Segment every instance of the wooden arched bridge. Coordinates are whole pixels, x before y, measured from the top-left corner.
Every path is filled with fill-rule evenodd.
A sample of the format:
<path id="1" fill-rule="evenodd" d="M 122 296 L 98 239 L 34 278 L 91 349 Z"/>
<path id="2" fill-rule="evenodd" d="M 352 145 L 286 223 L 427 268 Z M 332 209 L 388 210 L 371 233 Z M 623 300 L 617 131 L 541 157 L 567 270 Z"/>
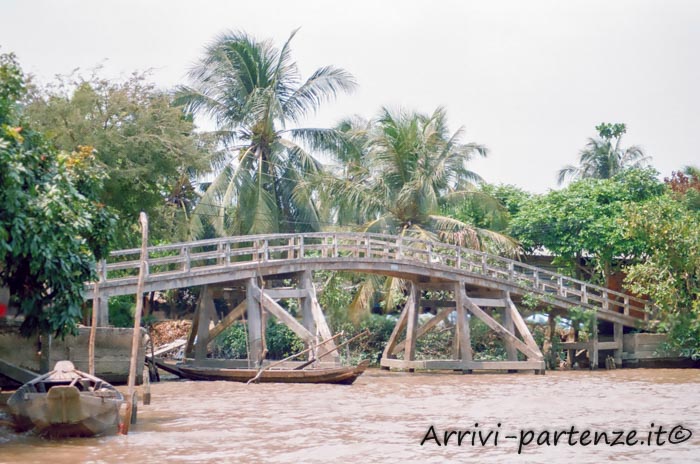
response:
<path id="1" fill-rule="evenodd" d="M 309 344 L 330 338 L 331 334 L 317 299 L 311 276 L 311 271 L 324 270 L 380 274 L 404 279 L 409 282 L 410 295 L 381 359 L 382 367 L 464 370 L 486 369 L 529 370 L 544 371 L 543 357 L 517 307 L 525 295 L 533 296 L 544 305 L 563 314 L 575 307 L 592 311 L 596 321 L 605 321 L 615 327 L 612 341 L 598 341 L 596 329 L 590 342 L 574 343 L 569 349 L 590 349 L 593 363 L 597 365 L 598 350 L 613 350 L 618 360 L 622 353 L 623 326 L 645 328 L 652 305 L 647 301 L 509 259 L 453 245 L 390 235 L 327 232 L 319 233 L 240 236 L 148 247 L 144 292 L 204 285 L 187 350 L 198 361 L 205 363 L 207 344 L 227 326 L 246 315 L 250 349 L 250 365 L 262 362 L 264 317 L 269 313 L 284 323 Z M 99 297 L 103 307 L 107 297 L 136 293 L 141 249 L 114 251 L 99 267 Z M 435 327 L 456 311 L 454 350 L 452 360 L 416 360 L 416 339 Z M 503 338 L 508 354 L 508 361 L 478 361 L 473 359 L 469 325 L 469 317 L 476 317 Z M 221 289 L 227 289 L 237 307 L 210 329 L 210 322 L 218 320 L 212 298 Z M 297 320 L 277 302 L 286 298 L 299 298 L 302 321 Z M 419 312 L 424 307 L 436 308 L 436 316 L 419 326 Z M 422 297 L 425 290 L 438 290 L 447 297 L 441 300 L 427 300 Z M 294 287 L 267 286 L 284 279 L 297 283 Z M 92 299 L 94 284 L 86 286 L 86 299 Z M 333 347 L 333 341 L 324 344 L 326 350 Z"/>

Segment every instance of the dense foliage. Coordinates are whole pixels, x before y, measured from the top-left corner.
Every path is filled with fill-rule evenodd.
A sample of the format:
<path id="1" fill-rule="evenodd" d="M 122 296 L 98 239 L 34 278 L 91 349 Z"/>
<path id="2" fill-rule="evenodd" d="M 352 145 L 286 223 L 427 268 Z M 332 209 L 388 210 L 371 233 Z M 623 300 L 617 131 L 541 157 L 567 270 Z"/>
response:
<path id="1" fill-rule="evenodd" d="M 318 68 L 307 80 L 302 81 L 296 64 L 291 57 L 290 43 L 296 30 L 279 49 L 268 41 L 260 41 L 242 32 L 230 32 L 222 35 L 206 49 L 204 56 L 190 73 L 191 86 L 178 89 L 178 101 L 193 113 L 211 117 L 217 125 L 216 137 L 227 150 L 228 156 L 199 203 L 192 221 L 192 235 L 201 235 L 206 222 L 212 223 L 218 234 L 250 234 L 275 232 L 319 230 L 321 225 L 312 193 L 307 187 L 306 180 L 320 170 L 320 164 L 299 142 L 307 140 L 321 140 L 334 137 L 334 132 L 326 129 L 287 128 L 291 124 L 298 124 L 304 117 L 318 109 L 322 103 L 335 97 L 338 93 L 352 91 L 355 86 L 354 78 L 345 70 L 329 66 Z"/>
<path id="2" fill-rule="evenodd" d="M 267 350 L 267 359 L 276 360 L 285 358 L 302 351 L 305 347 L 304 343 L 293 331 L 283 324 L 273 319 L 268 319 L 265 336 Z M 238 322 L 233 324 L 221 333 L 214 341 L 216 356 L 231 359 L 246 359 L 248 356 L 247 332 L 243 323 Z"/>
<path id="3" fill-rule="evenodd" d="M 74 151 L 80 144 L 94 147 L 96 161 L 105 168 L 109 175 L 104 181 L 104 187 L 99 193 L 100 201 L 115 209 L 119 216 L 119 223 L 116 247 L 125 248 L 138 245 L 140 236 L 137 219 L 141 210 L 149 214 L 149 235 L 152 241 L 175 241 L 187 238 L 187 221 L 197 199 L 194 184 L 196 175 L 209 168 L 213 146 L 194 133 L 194 126 L 181 109 L 171 105 L 171 97 L 147 82 L 147 75 L 136 73 L 123 82 L 114 82 L 95 76 L 88 78 L 70 76 L 60 77 L 54 84 L 43 87 L 32 87 L 26 108 L 27 117 L 59 150 Z"/>
<path id="4" fill-rule="evenodd" d="M 479 228 L 506 233 L 513 217 L 518 214 L 523 204 L 533 196 L 515 185 L 497 185 L 484 183 L 479 186 L 477 191 L 466 197 L 463 201 L 443 206 L 444 214 Z"/>
<path id="5" fill-rule="evenodd" d="M 338 146 L 325 148 L 340 161 L 349 165 L 342 172 L 323 176 L 320 182 L 324 198 L 338 208 L 337 212 L 345 224 L 350 225 L 348 213 L 353 212 L 360 230 L 371 232 L 381 232 L 432 240 L 442 240 L 482 248 L 485 241 L 507 247 L 512 243 L 506 237 L 471 225 L 441 214 L 441 206 L 461 201 L 465 197 L 478 195 L 475 183 L 481 181 L 481 177 L 469 169 L 468 162 L 477 156 L 486 156 L 486 147 L 473 143 L 463 143 L 460 139 L 465 132 L 461 128 L 452 134 L 448 129 L 446 110 L 438 108 L 431 114 L 383 109 L 376 119 L 368 122 L 358 118 L 342 122 L 337 128 L 342 138 Z"/>
<path id="6" fill-rule="evenodd" d="M 25 90 L 22 71 L 12 55 L 0 55 L 0 206 L 0 285 L 9 287 L 12 300 L 24 317 L 21 330 L 25 336 L 38 331 L 62 335 L 73 332 L 81 316 L 83 284 L 95 277 L 95 260 L 104 256 L 113 231 L 114 216 L 105 206 L 97 201 L 105 173 L 97 163 L 91 147 L 79 146 L 71 153 L 57 151 L 43 136 L 26 123 L 20 101 Z"/>
<path id="7" fill-rule="evenodd" d="M 601 284 L 627 260 L 637 258 L 647 249 L 644 241 L 626 234 L 619 221 L 625 216 L 625 206 L 644 202 L 662 194 L 666 188 L 664 184 L 656 179 L 656 172 L 651 169 L 624 171 L 610 179 L 584 179 L 573 183 L 566 188 L 535 197 L 524 203 L 513 219 L 509 229 L 512 235 L 519 239 L 527 252 L 546 250 L 554 255 L 561 266 L 581 275 L 580 262 L 584 258 L 591 263 Z"/>
<path id="8" fill-rule="evenodd" d="M 627 238 L 645 243 L 646 249 L 643 261 L 628 268 L 627 283 L 631 290 L 639 294 L 651 297 L 661 309 L 657 316 L 660 330 L 669 332 L 670 347 L 679 350 L 686 356 L 700 358 L 700 211 L 689 208 L 684 196 L 664 195 L 643 204 L 630 204 L 626 209 L 626 219 L 623 224 Z"/>

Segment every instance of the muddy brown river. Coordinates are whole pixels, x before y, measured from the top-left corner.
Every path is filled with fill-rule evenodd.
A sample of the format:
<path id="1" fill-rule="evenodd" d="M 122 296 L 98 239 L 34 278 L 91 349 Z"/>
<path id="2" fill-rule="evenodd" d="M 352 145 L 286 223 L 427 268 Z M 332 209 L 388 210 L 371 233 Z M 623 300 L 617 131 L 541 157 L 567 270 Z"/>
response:
<path id="1" fill-rule="evenodd" d="M 251 463 L 503 463 L 590 463 L 613 462 L 657 463 L 700 463 L 700 370 L 630 370 L 549 372 L 544 377 L 527 374 L 484 374 L 470 375 L 368 371 L 353 386 L 265 384 L 253 385 L 222 382 L 171 381 L 152 385 L 152 405 L 139 407 L 139 418 L 129 435 L 55 441 L 45 440 L 29 433 L 17 434 L 0 426 L 0 463 L 13 463 L 212 462 Z M 0 409 L 0 420 L 8 420 L 7 411 Z"/>

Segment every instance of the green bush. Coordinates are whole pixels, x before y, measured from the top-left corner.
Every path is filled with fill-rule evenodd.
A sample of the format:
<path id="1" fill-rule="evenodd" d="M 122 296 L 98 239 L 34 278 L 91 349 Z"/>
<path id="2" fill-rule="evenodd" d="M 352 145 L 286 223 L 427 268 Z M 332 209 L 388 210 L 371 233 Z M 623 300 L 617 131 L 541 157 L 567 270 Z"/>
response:
<path id="1" fill-rule="evenodd" d="M 498 361 L 507 359 L 507 354 L 505 349 L 505 345 L 502 339 L 493 332 L 492 329 L 480 320 L 472 316 L 470 326 L 470 331 L 475 360 L 491 360 Z"/>
<path id="2" fill-rule="evenodd" d="M 372 365 L 378 366 L 383 351 L 396 323 L 396 317 L 384 315 L 369 314 L 356 325 L 348 321 L 332 324 L 332 332 L 337 333 L 344 330 L 347 339 L 367 329 L 371 332 L 367 337 L 361 337 L 348 345 L 348 348 L 341 351 L 341 358 L 348 363 L 353 364 L 365 359 L 369 359 Z M 339 339 L 338 344 L 343 342 Z"/>
<path id="3" fill-rule="evenodd" d="M 453 341 L 455 331 L 453 326 L 446 326 L 444 327 L 436 327 L 421 337 L 416 342 L 416 358 L 421 359 L 452 359 Z"/>
<path id="4" fill-rule="evenodd" d="M 214 356 L 218 358 L 237 359 L 243 359 L 247 358 L 247 332 L 244 324 L 240 322 L 236 322 L 227 328 L 214 339 Z"/>
<path id="5" fill-rule="evenodd" d="M 133 327 L 134 323 L 133 317 L 135 310 L 135 299 L 133 295 L 124 295 L 120 296 L 112 297 L 109 300 L 109 320 L 110 324 L 116 327 Z"/>
<path id="6" fill-rule="evenodd" d="M 267 359 L 282 359 L 304 350 L 305 346 L 304 342 L 290 329 L 285 325 L 279 322 L 272 320 L 268 320 L 266 330 L 266 340 L 268 352 Z"/>
<path id="7" fill-rule="evenodd" d="M 299 352 L 305 348 L 304 342 L 285 325 L 269 318 L 266 328 L 266 342 L 268 351 L 267 359 L 282 359 Z M 223 331 L 214 341 L 214 357 L 232 359 L 246 359 L 248 355 L 247 331 L 245 325 L 240 322 L 236 322 Z"/>

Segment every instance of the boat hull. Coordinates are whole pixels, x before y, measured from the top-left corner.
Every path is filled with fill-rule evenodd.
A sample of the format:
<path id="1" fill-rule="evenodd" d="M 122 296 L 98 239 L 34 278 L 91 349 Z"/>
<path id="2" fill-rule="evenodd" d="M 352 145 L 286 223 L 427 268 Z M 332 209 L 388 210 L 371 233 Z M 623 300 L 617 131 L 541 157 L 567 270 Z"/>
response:
<path id="1" fill-rule="evenodd" d="M 286 369 L 274 369 L 264 370 L 257 380 L 258 382 L 271 383 L 306 383 L 351 384 L 368 368 L 369 361 L 365 361 L 353 367 L 324 368 L 300 370 Z M 259 369 L 237 369 L 213 368 L 179 365 L 178 368 L 185 377 L 192 380 L 220 380 L 242 382 L 247 382 L 258 375 Z"/>
<path id="2" fill-rule="evenodd" d="M 54 438 L 70 436 L 91 436 L 114 432 L 118 431 L 119 415 L 119 409 L 122 402 L 121 398 L 109 398 L 96 396 L 92 393 L 80 392 L 75 386 L 54 386 L 46 393 L 26 393 L 12 396 L 8 401 L 8 408 L 15 421 L 15 428 L 19 431 L 25 431 L 34 428 L 40 434 Z"/>
<path id="3" fill-rule="evenodd" d="M 53 438 L 73 436 L 91 436 L 117 432 L 119 423 L 119 412 L 124 396 L 112 386 L 94 377 L 74 369 L 71 363 L 61 365 L 57 364 L 60 368 L 26 383 L 8 399 L 7 404 L 17 431 L 35 430 L 42 435 Z"/>

